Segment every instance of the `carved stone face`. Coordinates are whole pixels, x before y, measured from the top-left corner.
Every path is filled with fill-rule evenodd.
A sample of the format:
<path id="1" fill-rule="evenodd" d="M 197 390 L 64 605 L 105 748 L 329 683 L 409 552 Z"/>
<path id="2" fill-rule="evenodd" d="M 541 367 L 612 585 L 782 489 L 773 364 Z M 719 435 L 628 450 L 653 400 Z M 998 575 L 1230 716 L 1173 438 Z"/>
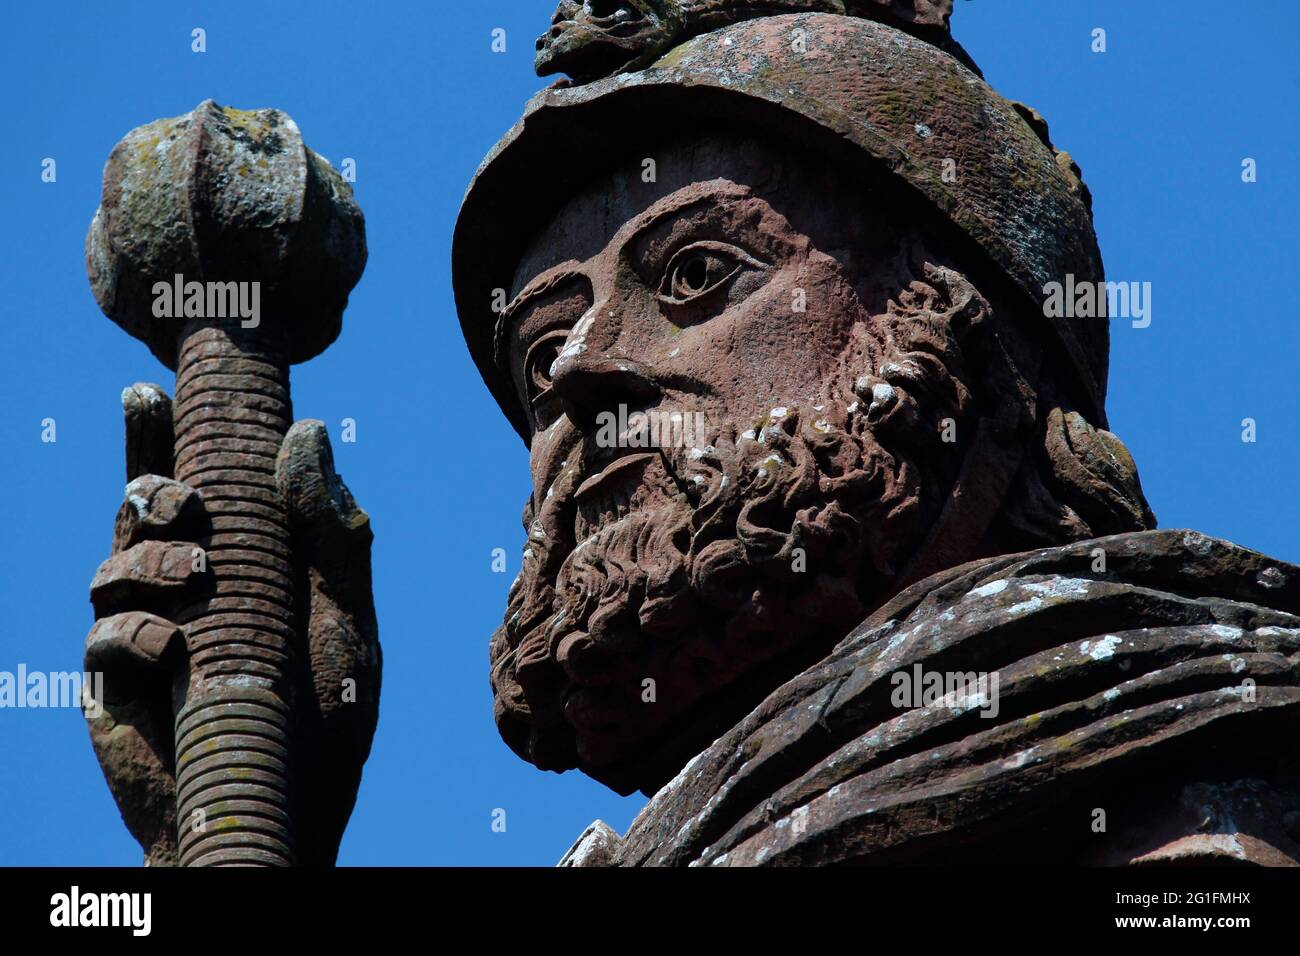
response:
<path id="1" fill-rule="evenodd" d="M 648 65 L 680 41 L 726 24 L 755 17 L 792 13 L 821 12 L 871 18 L 923 35 L 947 48 L 947 23 L 952 11 L 952 0 L 561 0 L 553 15 L 551 28 L 536 41 L 536 68 L 541 77 L 562 71 L 579 82 Z"/>
<path id="2" fill-rule="evenodd" d="M 606 75 L 667 48 L 680 25 L 681 16 L 672 0 L 561 0 L 552 18 L 552 27 L 538 39 L 536 65 L 540 76 L 564 71 L 575 77 Z"/>
<path id="3" fill-rule="evenodd" d="M 528 538 L 523 568 L 491 647 L 497 719 L 504 738 L 522 755 L 548 770 L 577 766 L 620 791 L 656 788 L 771 689 L 826 653 L 899 579 L 944 505 L 966 444 L 943 434 L 948 419 L 959 437 L 973 409 L 968 365 L 992 308 L 956 270 L 947 251 L 869 181 L 850 180 L 815 157 L 732 130 L 676 141 L 592 179 L 589 190 L 566 201 L 522 258 L 497 337 L 497 356 L 532 415 L 532 495 L 524 514 Z"/>

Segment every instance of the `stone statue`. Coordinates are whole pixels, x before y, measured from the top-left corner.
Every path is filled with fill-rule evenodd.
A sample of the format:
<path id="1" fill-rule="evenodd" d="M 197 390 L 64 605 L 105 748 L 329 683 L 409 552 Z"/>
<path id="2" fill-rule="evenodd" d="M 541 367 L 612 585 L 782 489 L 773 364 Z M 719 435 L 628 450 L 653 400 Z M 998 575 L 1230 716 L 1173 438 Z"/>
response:
<path id="1" fill-rule="evenodd" d="M 474 176 L 456 230 L 452 261 L 462 330 L 484 380 L 530 450 L 533 492 L 524 509 L 524 563 L 490 647 L 496 725 L 510 748 L 543 770 L 579 769 L 620 792 L 653 795 L 626 835 L 594 823 L 564 859 L 567 865 L 709 865 L 970 862 L 1071 863 L 1300 862 L 1300 768 L 1287 742 L 1300 724 L 1300 568 L 1191 531 L 1157 531 L 1131 456 L 1106 424 L 1107 319 L 1062 317 L 1044 305 L 1050 283 L 1093 288 L 1104 279 L 1087 190 L 1071 157 L 1054 149 L 1041 116 L 994 93 L 946 36 L 951 2 L 565 1 L 539 45 L 539 72 L 568 70 L 572 78 L 538 94 Z"/>
<path id="2" fill-rule="evenodd" d="M 377 719 L 381 660 L 370 588 L 370 523 L 334 470 L 329 439 L 320 421 L 293 422 L 287 367 L 319 354 L 337 337 L 346 301 L 366 262 L 363 218 L 345 181 L 304 144 L 293 120 L 277 110 L 241 111 L 206 101 L 188 115 L 139 127 L 118 143 L 105 168 L 103 198 L 87 236 L 87 268 L 103 311 L 178 373 L 175 404 L 157 385 L 136 385 L 122 393 L 127 429 L 127 485 L 109 557 L 90 586 L 96 621 L 84 649 L 86 670 L 104 673 L 104 700 L 86 710 L 91 739 L 115 800 L 148 865 L 332 865 L 351 810 Z"/>

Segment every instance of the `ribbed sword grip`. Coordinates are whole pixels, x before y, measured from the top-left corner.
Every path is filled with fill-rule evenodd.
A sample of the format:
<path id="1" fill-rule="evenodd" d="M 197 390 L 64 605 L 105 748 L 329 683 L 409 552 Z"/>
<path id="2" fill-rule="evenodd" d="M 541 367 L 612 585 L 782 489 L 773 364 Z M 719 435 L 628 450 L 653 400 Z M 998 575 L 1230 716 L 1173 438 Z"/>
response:
<path id="1" fill-rule="evenodd" d="M 176 479 L 200 491 L 212 525 L 210 537 L 200 540 L 214 587 L 209 596 L 180 614 L 190 650 L 190 681 L 175 724 L 179 857 L 182 866 L 239 865 L 282 866 L 294 864 L 289 678 L 295 646 L 293 578 L 287 509 L 275 481 L 275 458 L 292 419 L 287 368 L 280 349 L 268 348 L 266 330 L 244 329 L 234 322 L 191 324 L 181 339 L 174 407 Z"/>

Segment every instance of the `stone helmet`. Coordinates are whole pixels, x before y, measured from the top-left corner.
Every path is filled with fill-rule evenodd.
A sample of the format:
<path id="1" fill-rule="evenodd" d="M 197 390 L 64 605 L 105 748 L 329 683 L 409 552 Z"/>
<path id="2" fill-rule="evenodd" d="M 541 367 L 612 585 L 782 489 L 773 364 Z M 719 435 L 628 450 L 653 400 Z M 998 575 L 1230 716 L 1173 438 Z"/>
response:
<path id="1" fill-rule="evenodd" d="M 563 0 L 550 31 L 539 40 L 538 72 L 565 70 L 587 82 L 562 81 L 531 98 L 520 121 L 496 144 L 479 167 L 465 197 L 453 239 L 453 284 L 463 333 L 484 380 L 516 429 L 528 441 L 528 417 L 495 353 L 496 314 L 526 244 L 566 198 L 582 188 L 592 172 L 680 126 L 725 119 L 770 130 L 840 162 L 890 174 L 957 230 L 955 235 L 1027 298 L 1027 308 L 1041 312 L 1048 282 L 1102 282 L 1103 269 L 1092 220 L 1090 196 L 1070 155 L 1054 150 L 1039 114 L 996 93 L 946 32 L 952 0 L 585 0 Z M 1092 423 L 1104 428 L 1109 335 L 1106 319 L 1044 318 L 1044 347 L 1067 392 Z"/>

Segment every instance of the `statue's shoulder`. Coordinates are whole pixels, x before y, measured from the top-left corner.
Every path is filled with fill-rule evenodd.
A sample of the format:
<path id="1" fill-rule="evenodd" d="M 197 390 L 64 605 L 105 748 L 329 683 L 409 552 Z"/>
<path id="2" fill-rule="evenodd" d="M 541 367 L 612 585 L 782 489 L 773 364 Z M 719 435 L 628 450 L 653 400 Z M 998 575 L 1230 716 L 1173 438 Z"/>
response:
<path id="1" fill-rule="evenodd" d="M 914 862 L 996 851 L 1001 859 L 1126 860 L 1184 845 L 1176 818 L 1190 799 L 1238 816 L 1242 800 L 1267 818 L 1253 830 L 1275 830 L 1257 849 L 1220 839 L 1213 852 L 1300 855 L 1299 807 L 1273 806 L 1296 789 L 1275 784 L 1297 769 L 1266 743 L 1300 725 L 1300 567 L 1195 532 L 1179 530 L 1130 533 L 965 564 L 917 582 L 884 604 L 819 663 L 783 685 L 655 795 L 622 839 L 605 828 L 590 861 L 617 865 Z M 1146 824 L 1137 837 L 1116 826 L 1110 839 L 1090 840 L 1089 814 L 1106 807 L 1130 822 L 1157 814 L 1174 830 L 1164 836 Z M 1213 747 L 1216 782 L 1200 779 L 1200 758 Z"/>

